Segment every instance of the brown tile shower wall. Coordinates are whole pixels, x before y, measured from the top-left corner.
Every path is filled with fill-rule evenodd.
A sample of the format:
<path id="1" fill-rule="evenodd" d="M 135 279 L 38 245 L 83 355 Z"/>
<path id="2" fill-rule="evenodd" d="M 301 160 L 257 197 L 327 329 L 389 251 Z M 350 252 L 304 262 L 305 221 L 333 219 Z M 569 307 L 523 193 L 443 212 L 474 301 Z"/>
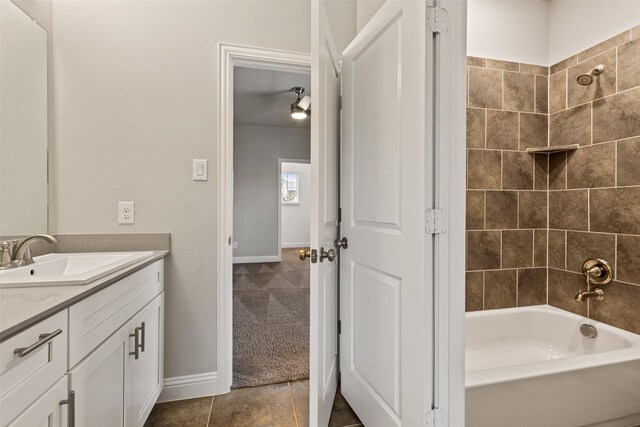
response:
<path id="1" fill-rule="evenodd" d="M 580 144 L 579 150 L 549 155 L 549 195 L 548 274 L 549 304 L 593 318 L 640 334 L 640 26 L 633 30 L 629 30 L 560 62 L 551 67 L 549 98 L 550 102 L 550 145 Z M 577 291 L 585 288 L 581 267 L 585 259 L 594 257 L 606 259 L 614 267 L 615 283 L 603 286 L 606 300 L 583 303 L 574 302 L 573 298 Z M 605 66 L 605 71 L 588 86 L 581 86 L 576 81 L 577 76 L 587 72 L 599 63 Z"/>
<path id="2" fill-rule="evenodd" d="M 467 158 L 467 311 L 546 303 L 547 227 L 547 180 L 548 156 L 527 154 L 526 147 L 548 147 L 548 67 L 473 57 L 468 57 Z"/>

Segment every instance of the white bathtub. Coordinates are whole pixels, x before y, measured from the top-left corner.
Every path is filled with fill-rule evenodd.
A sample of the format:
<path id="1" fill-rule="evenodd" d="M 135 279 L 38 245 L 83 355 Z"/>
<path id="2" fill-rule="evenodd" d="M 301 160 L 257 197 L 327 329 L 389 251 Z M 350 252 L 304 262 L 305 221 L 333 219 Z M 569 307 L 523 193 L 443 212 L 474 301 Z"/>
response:
<path id="1" fill-rule="evenodd" d="M 533 426 L 537 427 L 558 426 L 562 427 L 591 425 L 606 426 L 630 426 L 640 424 L 640 336 L 632 333 L 549 306 L 539 306 L 466 313 L 466 427 Z M 599 335 L 594 339 L 583 337 L 578 328 L 585 323 L 595 326 Z"/>

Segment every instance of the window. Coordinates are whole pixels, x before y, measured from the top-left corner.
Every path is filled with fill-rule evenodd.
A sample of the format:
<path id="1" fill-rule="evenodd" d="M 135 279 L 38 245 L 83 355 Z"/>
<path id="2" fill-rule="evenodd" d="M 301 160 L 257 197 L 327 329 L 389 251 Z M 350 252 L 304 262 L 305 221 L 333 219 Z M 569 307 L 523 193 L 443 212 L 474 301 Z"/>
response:
<path id="1" fill-rule="evenodd" d="M 299 173 L 287 172 L 283 172 L 281 178 L 281 200 L 282 204 L 288 205 L 299 204 Z"/>

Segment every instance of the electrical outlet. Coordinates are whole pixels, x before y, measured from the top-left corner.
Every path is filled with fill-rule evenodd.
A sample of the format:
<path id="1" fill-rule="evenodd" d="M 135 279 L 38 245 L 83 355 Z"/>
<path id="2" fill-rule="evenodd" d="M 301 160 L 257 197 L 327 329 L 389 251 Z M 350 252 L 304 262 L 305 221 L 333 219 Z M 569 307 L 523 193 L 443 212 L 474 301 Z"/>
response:
<path id="1" fill-rule="evenodd" d="M 233 243 L 233 247 L 234 249 L 238 248 L 238 242 L 234 241 Z"/>
<path id="2" fill-rule="evenodd" d="M 135 221 L 135 215 L 134 202 L 126 202 L 122 201 L 118 203 L 118 224 L 133 224 Z"/>

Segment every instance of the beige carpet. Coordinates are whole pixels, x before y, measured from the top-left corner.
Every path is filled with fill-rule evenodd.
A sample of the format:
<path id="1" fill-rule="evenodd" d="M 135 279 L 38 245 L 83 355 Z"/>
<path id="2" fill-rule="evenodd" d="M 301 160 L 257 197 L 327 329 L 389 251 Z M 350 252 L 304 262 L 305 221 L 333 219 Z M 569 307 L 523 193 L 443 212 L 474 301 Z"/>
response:
<path id="1" fill-rule="evenodd" d="M 283 249 L 281 263 L 234 264 L 233 274 L 233 388 L 241 388 L 307 379 L 309 375 L 309 261 L 299 261 L 296 249 Z"/>

